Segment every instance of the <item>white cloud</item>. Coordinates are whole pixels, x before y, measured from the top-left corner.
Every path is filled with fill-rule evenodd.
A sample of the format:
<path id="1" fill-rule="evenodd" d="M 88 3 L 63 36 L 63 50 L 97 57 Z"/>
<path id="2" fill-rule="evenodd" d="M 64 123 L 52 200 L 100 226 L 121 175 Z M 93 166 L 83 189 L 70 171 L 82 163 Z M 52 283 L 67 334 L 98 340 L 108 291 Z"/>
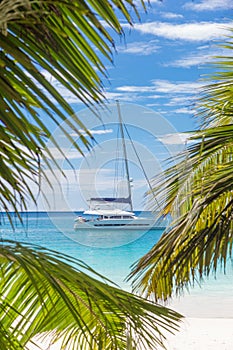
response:
<path id="1" fill-rule="evenodd" d="M 183 18 L 183 15 L 175 13 L 169 12 L 163 12 L 165 13 L 161 13 L 161 16 L 164 18 L 168 19 L 172 19 Z"/>
<path id="2" fill-rule="evenodd" d="M 173 113 L 182 114 L 189 114 L 193 115 L 194 113 L 194 111 L 190 109 L 183 107 L 184 108 L 179 108 L 172 111 Z"/>
<path id="3" fill-rule="evenodd" d="M 161 0 L 150 0 L 150 4 L 153 4 L 162 5 Z M 142 6 L 142 4 L 141 0 L 135 0 L 134 3 L 137 7 Z"/>
<path id="4" fill-rule="evenodd" d="M 203 0 L 198 3 L 196 2 L 189 2 L 184 5 L 185 8 L 190 10 L 199 11 L 204 11 L 209 10 L 207 11 L 216 10 L 222 10 L 233 9 L 232 0 Z"/>
<path id="5" fill-rule="evenodd" d="M 181 81 L 155 80 L 151 82 L 151 85 L 145 86 L 126 85 L 118 87 L 117 90 L 122 92 L 122 93 L 128 101 L 133 101 L 131 100 L 139 101 L 140 98 L 163 99 L 163 106 L 176 106 L 178 107 L 182 105 L 186 108 L 190 106 L 192 102 L 195 98 L 195 94 L 199 93 L 201 88 L 203 88 L 204 84 L 203 82 Z M 185 113 L 191 113 L 190 111 L 186 110 Z M 160 113 L 163 113 L 163 110 L 159 110 Z M 183 109 L 180 113 L 184 113 Z M 152 105 L 155 106 L 155 104 Z"/>
<path id="6" fill-rule="evenodd" d="M 128 86 L 130 85 L 122 86 L 117 88 L 118 91 L 126 92 L 130 93 L 131 92 L 143 93 L 150 92 L 150 93 L 154 92 L 166 94 L 169 93 L 177 93 L 188 94 L 192 94 L 203 86 L 203 83 L 195 82 L 184 81 L 182 82 L 173 82 L 166 80 L 154 80 L 153 82 L 152 80 L 152 85 L 146 86 Z M 153 95 L 157 98 L 159 98 L 159 95 Z"/>
<path id="7" fill-rule="evenodd" d="M 193 96 L 189 95 L 187 99 L 187 95 L 183 95 L 179 96 L 175 95 L 175 96 L 170 97 L 169 102 L 164 105 L 169 106 L 190 106 L 193 101 L 196 98 Z"/>
<path id="8" fill-rule="evenodd" d="M 94 135 L 100 135 L 112 133 L 114 131 L 111 129 L 104 129 L 100 130 L 90 130 L 91 134 Z"/>
<path id="9" fill-rule="evenodd" d="M 140 41 L 142 42 L 136 42 L 130 43 L 125 46 L 118 47 L 118 51 L 124 53 L 128 54 L 141 55 L 149 55 L 155 52 L 157 52 L 160 47 L 161 46 L 156 45 L 154 41 L 144 42 Z"/>
<path id="10" fill-rule="evenodd" d="M 122 93 L 106 91 L 105 90 L 104 95 L 108 101 L 114 101 L 118 100 L 123 101 L 128 101 L 134 98 L 132 97 L 134 96 L 129 96 L 124 93 L 122 95 Z M 137 98 L 137 96 L 134 97 Z M 118 90 L 117 88 L 116 90 Z M 120 89 L 119 91 L 121 91 Z"/>
<path id="11" fill-rule="evenodd" d="M 60 151 L 57 147 L 49 147 L 48 149 L 52 157 L 56 160 L 65 160 L 64 156 L 65 157 L 69 160 L 74 159 L 78 159 L 83 158 L 83 154 L 82 156 L 76 149 L 72 148 L 60 147 Z M 47 161 L 50 157 L 50 155 L 46 156 Z"/>
<path id="12" fill-rule="evenodd" d="M 161 0 L 150 0 L 150 4 L 154 3 L 157 4 L 162 5 L 161 2 Z"/>
<path id="13" fill-rule="evenodd" d="M 148 98 L 153 99 L 157 99 L 161 98 L 161 95 L 157 94 L 152 94 L 154 95 L 149 95 Z"/>
<path id="14" fill-rule="evenodd" d="M 166 93 L 192 94 L 192 95 L 196 92 L 202 87 L 203 87 L 203 83 L 195 82 L 184 81 L 178 82 L 173 82 L 166 80 L 153 80 L 154 90 L 157 92 L 168 94 Z"/>
<path id="15" fill-rule="evenodd" d="M 100 135 L 112 133 L 114 131 L 111 129 L 101 129 L 97 130 L 88 130 L 92 136 L 96 135 Z M 85 131 L 82 129 L 80 129 L 79 132 L 83 135 L 87 135 Z M 74 133 L 72 134 L 70 134 L 70 136 L 75 137 L 75 136 L 78 137 L 79 135 Z"/>
<path id="16" fill-rule="evenodd" d="M 203 65 L 214 60 L 213 59 L 209 54 L 192 54 L 194 55 L 187 56 L 183 58 L 169 63 L 164 66 L 180 67 L 185 68 L 190 68 L 190 67 Z"/>
<path id="17" fill-rule="evenodd" d="M 151 85 L 145 86 L 126 85 L 118 87 L 117 90 L 121 91 L 122 93 L 128 101 L 137 101 L 137 102 L 141 99 L 154 99 L 154 101 L 159 100 L 159 103 L 152 103 L 148 104 L 148 107 L 156 107 L 157 112 L 164 114 L 170 113 L 183 114 L 189 114 L 193 116 L 194 112 L 192 108 L 195 100 L 204 86 L 204 82 L 180 81 L 156 80 L 151 81 Z M 168 112 L 166 107 L 170 107 L 169 108 Z"/>
<path id="18" fill-rule="evenodd" d="M 229 54 L 228 50 L 220 48 L 216 49 L 208 46 L 206 47 L 198 47 L 197 50 L 199 51 L 191 53 L 182 58 L 172 62 L 165 64 L 165 66 L 180 67 L 185 68 L 189 68 L 193 66 L 202 66 L 207 64 L 208 63 L 216 61 L 218 56 L 228 56 Z"/>
<path id="19" fill-rule="evenodd" d="M 180 145 L 185 144 L 192 135 L 193 134 L 187 133 L 175 133 L 171 134 L 167 134 L 160 137 L 158 137 L 160 141 L 164 144 L 171 145 Z"/>
<path id="20" fill-rule="evenodd" d="M 207 41 L 215 39 L 222 37 L 228 33 L 226 29 L 233 25 L 231 22 L 226 23 L 204 22 L 189 23 L 179 24 L 173 24 L 166 22 L 148 22 L 150 23 L 135 24 L 134 28 L 144 34 L 149 34 L 173 40 L 181 40 L 194 42 L 199 41 Z"/>
<path id="21" fill-rule="evenodd" d="M 122 86 L 117 88 L 117 91 L 128 92 L 138 92 L 142 93 L 146 92 L 150 92 L 152 91 L 152 87 L 150 86 L 133 86 L 125 85 L 127 86 Z"/>

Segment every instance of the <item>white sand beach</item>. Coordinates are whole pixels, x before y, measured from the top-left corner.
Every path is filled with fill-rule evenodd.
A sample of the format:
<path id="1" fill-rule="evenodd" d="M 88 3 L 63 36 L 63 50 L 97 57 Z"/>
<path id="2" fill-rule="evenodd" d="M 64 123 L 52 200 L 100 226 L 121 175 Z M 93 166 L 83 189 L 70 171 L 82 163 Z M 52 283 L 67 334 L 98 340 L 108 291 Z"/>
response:
<path id="1" fill-rule="evenodd" d="M 168 306 L 183 314 L 186 317 L 182 320 L 180 331 L 175 334 L 166 333 L 167 340 L 165 343 L 167 350 L 233 350 L 233 295 L 230 293 L 228 297 L 224 296 L 225 297 L 207 295 L 191 294 L 176 300 L 175 298 Z M 48 343 L 43 343 L 42 350 L 60 350 L 60 345 L 59 343 L 52 345 Z M 36 350 L 36 347 L 31 346 L 30 350 Z M 156 350 L 164 350 L 164 348 L 160 348 Z"/>
<path id="2" fill-rule="evenodd" d="M 219 293 L 215 293 L 218 287 L 212 289 L 212 293 L 202 294 L 192 292 L 192 293 L 183 297 L 174 299 L 168 306 L 179 312 L 185 316 L 181 326 L 181 330 L 174 335 L 170 334 L 166 334 L 167 338 L 167 342 L 165 344 L 168 350 L 233 350 L 233 304 L 232 283 L 229 289 L 229 294 L 220 295 Z"/>
<path id="3" fill-rule="evenodd" d="M 167 340 L 165 344 L 167 349 L 168 350 L 233 350 L 233 318 L 229 319 L 213 318 L 185 318 L 183 321 L 180 332 L 176 333 L 175 335 L 167 334 Z M 60 350 L 60 343 L 49 346 L 49 343 L 44 343 L 42 349 L 45 350 Z M 36 347 L 31 346 L 30 350 L 35 350 Z M 165 350 L 161 348 L 157 350 Z"/>
<path id="4" fill-rule="evenodd" d="M 173 335 L 167 334 L 167 341 L 165 344 L 168 350 L 233 350 L 233 318 L 229 319 L 211 318 L 185 318 L 181 327 L 181 331 Z"/>

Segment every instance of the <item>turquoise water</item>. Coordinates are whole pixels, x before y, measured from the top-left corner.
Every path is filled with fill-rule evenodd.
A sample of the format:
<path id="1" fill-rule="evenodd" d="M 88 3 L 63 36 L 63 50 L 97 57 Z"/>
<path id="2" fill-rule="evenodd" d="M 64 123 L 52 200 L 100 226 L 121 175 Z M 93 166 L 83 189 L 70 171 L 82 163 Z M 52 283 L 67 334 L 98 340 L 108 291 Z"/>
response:
<path id="1" fill-rule="evenodd" d="M 130 290 L 130 284 L 124 281 L 130 270 L 130 266 L 150 249 L 158 240 L 162 233 L 162 230 L 155 230 L 145 233 L 142 231 L 108 231 L 82 232 L 82 236 L 78 237 L 78 241 L 72 240 L 78 236 L 73 229 L 74 219 L 73 214 L 65 213 L 56 214 L 56 220 L 52 220 L 46 213 L 28 213 L 24 215 L 24 228 L 20 225 L 17 219 L 13 220 L 15 224 L 15 230 L 13 231 L 9 222 L 2 215 L 1 232 L 1 238 L 10 239 L 22 242 L 32 243 L 67 254 L 82 260 L 87 264 L 122 287 Z M 54 221 L 59 227 L 55 227 Z M 124 242 L 130 242 L 125 245 Z"/>
<path id="2" fill-rule="evenodd" d="M 64 213 L 60 213 L 50 218 L 46 213 L 28 213 L 24 215 L 24 229 L 15 218 L 14 220 L 15 226 L 15 230 L 13 231 L 7 219 L 1 213 L 1 238 L 36 244 L 67 254 L 82 260 L 98 272 L 109 278 L 123 288 L 129 290 L 131 289 L 130 284 L 125 282 L 125 278 L 130 272 L 131 265 L 147 252 L 158 240 L 162 234 L 162 230 L 153 230 L 148 232 L 126 231 L 120 230 L 116 232 L 106 231 L 99 231 L 96 233 L 84 232 L 77 237 L 73 229 L 74 219 L 74 214 Z M 229 317 L 233 317 L 233 270 L 231 262 L 229 261 L 226 275 L 221 271 L 219 271 L 216 279 L 213 275 L 203 284 L 201 288 L 197 286 L 193 289 L 188 297 L 193 305 L 193 309 L 197 313 L 202 313 L 208 300 L 212 306 L 207 309 L 209 310 L 207 314 L 214 317 L 218 316 L 223 318 L 226 313 Z M 186 312 L 183 309 L 188 298 L 182 299 L 177 304 L 180 312 Z M 212 309 L 212 314 L 208 314 Z"/>

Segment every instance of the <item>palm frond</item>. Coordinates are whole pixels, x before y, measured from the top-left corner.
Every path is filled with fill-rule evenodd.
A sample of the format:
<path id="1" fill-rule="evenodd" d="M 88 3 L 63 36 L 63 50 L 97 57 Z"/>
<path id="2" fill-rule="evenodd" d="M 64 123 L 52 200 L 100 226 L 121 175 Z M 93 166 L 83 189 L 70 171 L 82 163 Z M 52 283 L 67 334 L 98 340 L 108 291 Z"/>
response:
<path id="1" fill-rule="evenodd" d="M 63 347 L 71 349 L 126 349 L 130 341 L 132 348 L 143 349 L 155 349 L 164 342 L 163 330 L 169 330 L 173 332 L 177 330 L 181 315 L 171 310 L 148 301 L 118 288 L 96 273 L 89 267 L 80 261 L 40 247 L 16 243 L 9 241 L 3 241 L 0 247 L 1 276 L 0 280 L 1 292 L 0 325 L 9 330 L 10 334 L 25 348 L 27 343 L 37 335 L 49 337 L 52 343 L 62 338 Z M 0 334 L 2 330 L 0 326 Z"/>
<path id="2" fill-rule="evenodd" d="M 3 184 L 0 188 L 1 192 L 1 198 L 0 205 L 3 210 L 16 210 L 19 202 L 24 210 L 27 206 L 26 194 L 34 200 L 36 196 L 28 190 L 28 180 L 33 173 L 33 182 L 39 186 L 38 174 L 41 169 L 40 162 L 42 154 L 47 155 L 45 150 L 46 140 L 50 138 L 52 129 L 64 122 L 63 133 L 73 143 L 68 128 L 80 136 L 79 143 L 74 144 L 78 152 L 82 152 L 82 144 L 90 148 L 90 142 L 83 135 L 82 130 L 89 134 L 85 127 L 85 120 L 80 120 L 63 94 L 64 89 L 78 101 L 94 109 L 94 104 L 104 102 L 102 79 L 107 77 L 104 62 L 111 61 L 114 48 L 114 43 L 107 26 L 122 36 L 123 31 L 117 13 L 122 16 L 131 24 L 134 16 L 138 17 L 137 10 L 131 0 L 103 0 L 98 2 L 90 0 L 71 1 L 67 0 L 60 1 L 56 0 L 9 0 L 0 2 L 0 104 L 1 110 L 0 139 L 4 141 L 1 145 L 0 152 L 4 155 L 7 148 L 6 155 L 2 161 L 1 171 L 3 178 Z M 62 150 L 54 139 L 54 144 L 62 153 Z M 9 171 L 14 170 L 9 178 Z M 17 199 L 11 197 L 12 192 Z"/>
<path id="3" fill-rule="evenodd" d="M 134 290 L 139 290 L 147 295 L 154 295 L 155 299 L 166 299 L 172 296 L 174 292 L 180 294 L 184 289 L 194 285 L 196 281 L 200 281 L 212 272 L 216 272 L 218 266 L 226 267 L 227 260 L 231 257 L 233 241 L 233 145 L 232 90 L 232 57 L 218 62 L 222 70 L 218 73 L 219 81 L 205 86 L 203 94 L 199 102 L 199 110 L 202 121 L 202 129 L 196 131 L 190 139 L 191 143 L 185 152 L 177 157 L 177 163 L 169 168 L 160 176 L 155 179 L 154 195 L 163 198 L 162 207 L 162 214 L 166 215 L 170 213 L 173 219 L 171 225 L 166 230 L 157 244 L 143 257 L 136 263 L 130 276 L 133 280 Z M 232 45 L 228 47 L 232 50 Z"/>
<path id="4" fill-rule="evenodd" d="M 207 128 L 232 124 L 232 116 L 233 118 L 232 109 L 233 87 L 233 64 L 232 55 L 233 43 L 232 28 L 230 34 L 226 39 L 224 43 L 219 46 L 230 54 L 229 55 L 223 56 L 216 56 L 213 64 L 213 68 L 215 68 L 215 73 L 210 76 L 206 78 L 207 82 L 211 79 L 213 81 L 207 85 L 203 87 L 203 92 L 201 97 L 197 104 L 198 112 L 198 116 L 200 119 L 201 127 Z"/>

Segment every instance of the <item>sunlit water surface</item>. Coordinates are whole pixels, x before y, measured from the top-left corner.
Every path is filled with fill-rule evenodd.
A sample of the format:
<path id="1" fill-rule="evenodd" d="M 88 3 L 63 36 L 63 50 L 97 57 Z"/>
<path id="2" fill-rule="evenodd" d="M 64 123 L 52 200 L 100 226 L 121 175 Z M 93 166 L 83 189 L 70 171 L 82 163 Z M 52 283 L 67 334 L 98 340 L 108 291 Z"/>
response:
<path id="1" fill-rule="evenodd" d="M 107 277 L 124 289 L 131 290 L 130 282 L 126 282 L 126 277 L 130 273 L 132 264 L 134 263 L 150 249 L 159 239 L 163 231 L 158 229 L 147 232 L 139 231 L 128 231 L 121 230 L 113 231 L 109 230 L 105 231 L 100 230 L 93 232 L 89 232 L 75 233 L 73 228 L 74 222 L 74 214 L 66 213 L 57 213 L 55 221 L 50 218 L 47 213 L 24 213 L 24 228 L 13 215 L 13 220 L 15 227 L 13 231 L 9 222 L 3 214 L 1 214 L 1 238 L 36 244 L 71 256 L 82 260 L 98 272 Z M 225 275 L 222 270 L 217 273 L 217 278 L 212 276 L 199 287 L 197 286 L 189 292 L 185 292 L 185 296 L 179 299 L 175 299 L 171 305 L 188 316 L 197 317 L 233 317 L 233 272 L 232 263 L 229 261 Z"/>

